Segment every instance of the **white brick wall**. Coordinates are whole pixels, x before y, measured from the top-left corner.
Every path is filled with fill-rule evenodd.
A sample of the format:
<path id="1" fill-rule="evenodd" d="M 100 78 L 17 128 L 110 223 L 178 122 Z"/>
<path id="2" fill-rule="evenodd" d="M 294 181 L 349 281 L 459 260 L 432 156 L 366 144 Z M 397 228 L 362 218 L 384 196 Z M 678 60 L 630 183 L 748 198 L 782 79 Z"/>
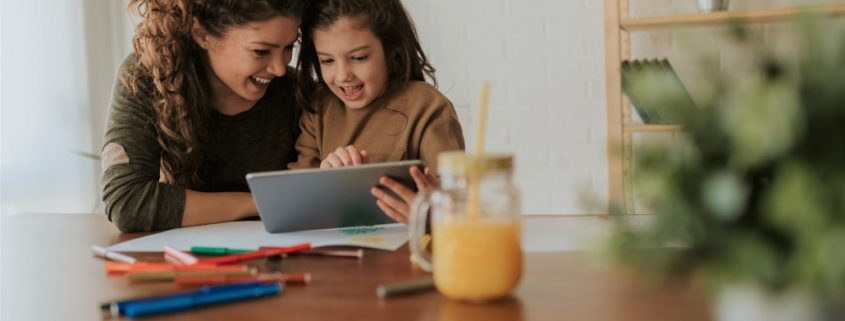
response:
<path id="1" fill-rule="evenodd" d="M 470 150 L 473 144 L 479 85 L 485 79 L 492 83 L 486 150 L 512 152 L 517 156 L 516 179 L 522 191 L 524 212 L 531 214 L 570 214 L 603 213 L 605 208 L 588 208 L 581 198 L 585 193 L 604 201 L 607 194 L 606 123 L 605 114 L 603 27 L 603 0 L 403 0 L 415 21 L 425 50 L 438 72 L 439 87 L 457 106 Z M 678 49 L 703 37 L 712 37 L 716 30 L 639 33 L 632 37 L 634 57 L 669 56 L 685 81 L 694 82 L 695 74 L 684 74 L 684 54 Z M 631 0 L 631 15 L 636 16 L 695 12 L 695 0 Z M 797 4 L 820 4 L 840 2 L 836 0 L 731 0 L 731 9 L 750 9 Z M 764 26 L 766 33 L 778 27 Z M 722 61 L 730 61 L 730 57 L 723 53 Z"/>
<path id="2" fill-rule="evenodd" d="M 439 89 L 452 100 L 458 110 L 470 151 L 474 146 L 474 128 L 480 83 L 485 80 L 492 82 L 485 150 L 516 153 L 516 182 L 521 188 L 524 212 L 534 214 L 566 214 L 589 213 L 581 204 L 580 195 L 587 191 L 603 199 L 607 193 L 606 135 L 605 130 L 602 2 L 597 0 L 570 1 L 538 0 L 449 0 L 404 0 L 415 21 L 425 50 L 437 70 Z"/>

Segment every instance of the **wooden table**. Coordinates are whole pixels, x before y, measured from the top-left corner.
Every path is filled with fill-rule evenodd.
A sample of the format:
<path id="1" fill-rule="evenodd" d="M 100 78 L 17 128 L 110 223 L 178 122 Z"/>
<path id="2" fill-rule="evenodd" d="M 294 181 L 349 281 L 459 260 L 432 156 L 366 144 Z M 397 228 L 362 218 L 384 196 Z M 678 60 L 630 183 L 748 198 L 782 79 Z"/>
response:
<path id="1" fill-rule="evenodd" d="M 449 301 L 435 292 L 386 300 L 379 300 L 374 293 L 377 284 L 426 274 L 410 266 L 407 247 L 394 252 L 367 250 L 363 260 L 316 257 L 296 257 L 284 259 L 282 269 L 288 271 L 310 271 L 314 281 L 308 286 L 288 285 L 280 296 L 193 310 L 145 319 L 150 320 L 334 320 L 697 320 L 711 320 L 710 307 L 702 295 L 685 284 L 653 285 L 645 282 L 635 273 L 618 268 L 600 267 L 588 263 L 579 252 L 526 252 L 523 279 L 512 298 L 491 304 L 473 304 Z M 106 277 L 103 268 L 103 261 L 90 255 L 91 244 L 107 245 L 139 236 L 119 233 L 102 215 L 80 214 L 26 214 L 1 218 L 2 230 L 0 320 L 99 320 L 98 302 L 173 291 L 171 284 L 132 284 L 120 277 Z M 526 217 L 526 238 L 536 242 L 538 237 L 550 237 L 544 242 L 554 245 L 556 235 L 567 228 L 574 230 L 597 219 L 591 217 Z M 559 226 L 557 234 L 549 227 Z"/>

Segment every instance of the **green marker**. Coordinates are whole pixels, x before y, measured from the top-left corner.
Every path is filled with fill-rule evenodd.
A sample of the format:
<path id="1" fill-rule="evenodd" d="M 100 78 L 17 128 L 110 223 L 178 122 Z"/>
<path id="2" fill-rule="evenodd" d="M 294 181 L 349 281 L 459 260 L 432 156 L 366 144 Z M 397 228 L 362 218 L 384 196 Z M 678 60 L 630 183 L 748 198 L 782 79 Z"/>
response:
<path id="1" fill-rule="evenodd" d="M 243 253 L 254 252 L 252 250 L 240 249 L 236 249 L 221 247 L 207 247 L 195 246 L 191 248 L 190 252 L 194 254 L 207 255 L 220 255 L 239 254 Z"/>

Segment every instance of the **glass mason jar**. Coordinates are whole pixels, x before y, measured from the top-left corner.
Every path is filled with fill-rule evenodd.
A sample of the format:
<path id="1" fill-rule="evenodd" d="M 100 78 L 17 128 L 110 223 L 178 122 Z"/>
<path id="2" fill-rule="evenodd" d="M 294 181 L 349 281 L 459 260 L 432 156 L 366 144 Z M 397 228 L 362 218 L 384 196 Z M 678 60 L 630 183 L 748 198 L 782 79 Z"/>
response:
<path id="1" fill-rule="evenodd" d="M 512 180 L 513 159 L 512 155 L 484 155 L 479 158 L 460 152 L 449 152 L 438 155 L 438 170 L 442 188 L 419 194 L 411 209 L 410 238 L 412 261 L 425 270 L 433 273 L 435 284 L 439 292 L 452 299 L 475 301 L 495 300 L 509 295 L 519 282 L 522 273 L 521 220 L 518 191 Z M 429 212 L 431 216 L 431 239 L 433 243 L 430 253 L 426 250 L 428 236 L 426 232 Z"/>

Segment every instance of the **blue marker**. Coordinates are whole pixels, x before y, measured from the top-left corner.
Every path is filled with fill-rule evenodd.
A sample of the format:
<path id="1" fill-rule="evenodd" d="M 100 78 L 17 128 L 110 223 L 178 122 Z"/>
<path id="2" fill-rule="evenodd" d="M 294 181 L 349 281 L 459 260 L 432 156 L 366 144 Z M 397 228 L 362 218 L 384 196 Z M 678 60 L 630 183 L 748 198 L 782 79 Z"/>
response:
<path id="1" fill-rule="evenodd" d="M 110 304 L 113 315 L 123 315 L 131 318 L 183 310 L 198 307 L 274 295 L 278 294 L 282 289 L 281 285 L 277 283 L 266 284 L 258 282 L 245 283 L 205 287 L 197 291 L 186 292 L 158 297 L 121 301 Z"/>
<path id="2" fill-rule="evenodd" d="M 256 298 L 278 294 L 281 290 L 281 285 L 277 283 L 269 284 L 257 284 L 250 286 L 240 286 L 223 290 L 217 289 L 212 290 L 206 289 L 200 291 L 192 295 L 181 295 L 173 297 L 158 298 L 138 301 L 125 304 L 122 308 L 123 315 L 132 318 L 177 311 L 198 307 Z"/>

